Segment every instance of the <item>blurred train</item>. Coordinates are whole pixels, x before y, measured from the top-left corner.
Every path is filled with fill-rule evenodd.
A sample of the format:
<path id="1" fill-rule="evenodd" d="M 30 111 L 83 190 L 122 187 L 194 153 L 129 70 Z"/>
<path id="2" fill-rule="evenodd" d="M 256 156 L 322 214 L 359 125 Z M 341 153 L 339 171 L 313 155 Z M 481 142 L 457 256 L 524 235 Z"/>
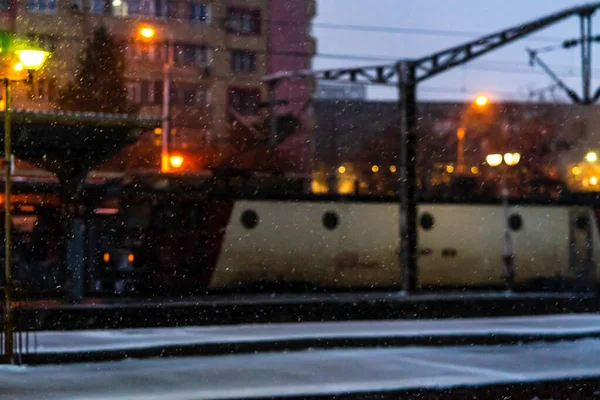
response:
<path id="1" fill-rule="evenodd" d="M 247 182 L 239 185 L 212 180 L 198 185 L 163 181 L 150 184 L 130 183 L 118 196 L 90 208 L 86 225 L 86 285 L 88 293 L 182 295 L 237 291 L 394 290 L 402 287 L 402 270 L 399 260 L 399 206 L 396 198 L 365 196 L 335 197 L 303 194 L 288 187 L 269 184 L 263 191 L 258 183 Z M 419 249 L 419 282 L 423 289 L 503 287 L 504 215 L 502 205 L 496 201 L 478 203 L 422 202 L 418 209 Z M 517 288 L 542 289 L 579 286 L 594 286 L 600 274 L 596 265 L 600 257 L 600 239 L 595 209 L 570 202 L 515 202 L 510 205 L 508 222 L 514 249 Z M 40 287 L 45 282 L 54 287 L 61 286 L 60 254 L 54 254 L 52 263 L 44 258 L 44 267 L 29 268 L 29 277 Z M 31 226 L 37 241 L 31 248 L 48 246 L 52 241 L 43 238 L 51 232 L 39 228 L 37 219 Z"/>
<path id="2" fill-rule="evenodd" d="M 122 203 L 128 239 L 123 245 L 146 270 L 147 284 L 159 292 L 203 293 L 217 291 L 282 291 L 400 289 L 402 270 L 399 259 L 399 201 L 393 197 L 369 196 L 332 197 L 303 194 L 287 185 L 261 187 L 260 181 L 237 185 L 230 183 L 221 189 L 214 183 L 194 189 L 187 185 L 163 187 L 161 196 L 145 194 L 140 190 Z M 419 280 L 422 288 L 503 287 L 504 209 L 497 200 L 469 204 L 434 202 L 422 202 L 418 209 L 419 249 Z M 596 264 L 600 257 L 600 236 L 594 207 L 578 205 L 571 201 L 512 202 L 508 219 L 515 256 L 517 287 L 532 289 L 556 288 L 561 285 L 595 284 L 599 273 Z"/>

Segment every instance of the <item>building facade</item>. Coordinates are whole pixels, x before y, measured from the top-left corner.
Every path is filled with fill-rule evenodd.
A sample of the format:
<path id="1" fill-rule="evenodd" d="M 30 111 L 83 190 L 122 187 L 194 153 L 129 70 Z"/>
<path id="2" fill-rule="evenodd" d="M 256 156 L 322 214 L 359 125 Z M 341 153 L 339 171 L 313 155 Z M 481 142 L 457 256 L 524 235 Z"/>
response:
<path id="1" fill-rule="evenodd" d="M 310 21 L 315 14 L 315 0 L 282 1 L 278 0 L 7 0 L 0 3 L 0 28 L 34 38 L 53 53 L 48 65 L 31 86 L 16 87 L 14 104 L 18 108 L 43 109 L 57 108 L 56 102 L 60 89 L 72 79 L 86 40 L 98 25 L 104 25 L 115 38 L 124 44 L 127 63 L 127 88 L 130 101 L 141 106 L 141 113 L 160 116 L 162 111 L 164 66 L 171 59 L 171 149 L 188 152 L 197 161 L 210 149 L 219 149 L 230 141 L 231 126 L 237 116 L 259 116 L 267 94 L 261 78 L 267 73 L 308 67 L 315 50 L 314 40 L 310 36 Z M 280 98 L 291 96 L 310 98 L 310 87 L 297 83 L 280 87 Z M 159 147 L 161 131 L 157 130 L 153 135 L 148 135 L 140 145 Z M 151 28 L 155 33 L 150 39 L 140 36 L 142 28 Z M 202 169 L 202 162 L 195 162 L 194 167 Z"/>

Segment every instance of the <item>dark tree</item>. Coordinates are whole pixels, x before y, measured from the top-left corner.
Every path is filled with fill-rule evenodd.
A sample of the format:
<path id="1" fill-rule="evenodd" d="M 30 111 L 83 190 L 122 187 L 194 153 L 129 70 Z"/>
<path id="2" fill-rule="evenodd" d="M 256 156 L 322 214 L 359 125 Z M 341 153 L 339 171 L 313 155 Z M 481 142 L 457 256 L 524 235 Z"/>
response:
<path id="1" fill-rule="evenodd" d="M 80 59 L 80 63 L 73 81 L 62 89 L 59 104 L 64 110 L 70 111 L 116 113 L 137 113 L 137 108 L 130 104 L 127 97 L 127 91 L 125 77 L 125 60 L 123 48 L 108 32 L 105 27 L 101 26 L 94 31 L 92 40 L 88 40 L 86 48 Z"/>

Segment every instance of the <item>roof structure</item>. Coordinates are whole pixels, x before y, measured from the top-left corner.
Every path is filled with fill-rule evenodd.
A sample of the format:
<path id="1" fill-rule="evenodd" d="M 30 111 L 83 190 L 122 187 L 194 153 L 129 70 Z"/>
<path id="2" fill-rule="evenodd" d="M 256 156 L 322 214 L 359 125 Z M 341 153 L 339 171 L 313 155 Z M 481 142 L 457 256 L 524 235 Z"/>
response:
<path id="1" fill-rule="evenodd" d="M 58 177 L 64 193 L 72 197 L 77 196 L 89 171 L 106 161 L 126 146 L 135 142 L 143 131 L 160 126 L 161 120 L 153 117 L 95 113 L 44 112 L 26 110 L 13 110 L 11 117 L 12 121 L 12 132 L 13 152 L 15 156 L 53 173 Z M 4 143 L 4 125 L 0 124 L 0 143 Z M 0 112 L 0 121 L 4 121 L 5 112 Z M 0 154 L 4 156 L 4 147 L 0 146 Z"/>

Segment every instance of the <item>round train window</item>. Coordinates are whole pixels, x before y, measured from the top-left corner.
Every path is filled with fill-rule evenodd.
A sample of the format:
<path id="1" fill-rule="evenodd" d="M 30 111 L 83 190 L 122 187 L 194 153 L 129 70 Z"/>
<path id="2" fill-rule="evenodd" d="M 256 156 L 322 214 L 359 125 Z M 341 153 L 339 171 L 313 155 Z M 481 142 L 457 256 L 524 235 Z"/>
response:
<path id="1" fill-rule="evenodd" d="M 252 229 L 256 227 L 258 225 L 259 221 L 259 217 L 257 213 L 253 210 L 246 210 L 242 213 L 241 218 L 241 222 L 244 227 L 248 229 Z"/>
<path id="2" fill-rule="evenodd" d="M 433 216 L 429 213 L 423 213 L 420 219 L 420 223 L 421 227 L 425 230 L 431 230 L 434 225 L 434 220 Z"/>
<path id="3" fill-rule="evenodd" d="M 322 220 L 323 224 L 328 230 L 332 230 L 336 228 L 338 226 L 339 222 L 339 218 L 337 214 L 335 212 L 331 211 L 327 211 L 323 216 Z"/>
<path id="4" fill-rule="evenodd" d="M 588 217 L 584 215 L 580 215 L 576 220 L 576 226 L 579 230 L 583 230 L 587 229 L 589 223 L 589 219 Z"/>
<path id="5" fill-rule="evenodd" d="M 523 224 L 522 217 L 518 214 L 512 214 L 509 218 L 509 226 L 513 231 L 517 231 L 521 229 Z"/>

